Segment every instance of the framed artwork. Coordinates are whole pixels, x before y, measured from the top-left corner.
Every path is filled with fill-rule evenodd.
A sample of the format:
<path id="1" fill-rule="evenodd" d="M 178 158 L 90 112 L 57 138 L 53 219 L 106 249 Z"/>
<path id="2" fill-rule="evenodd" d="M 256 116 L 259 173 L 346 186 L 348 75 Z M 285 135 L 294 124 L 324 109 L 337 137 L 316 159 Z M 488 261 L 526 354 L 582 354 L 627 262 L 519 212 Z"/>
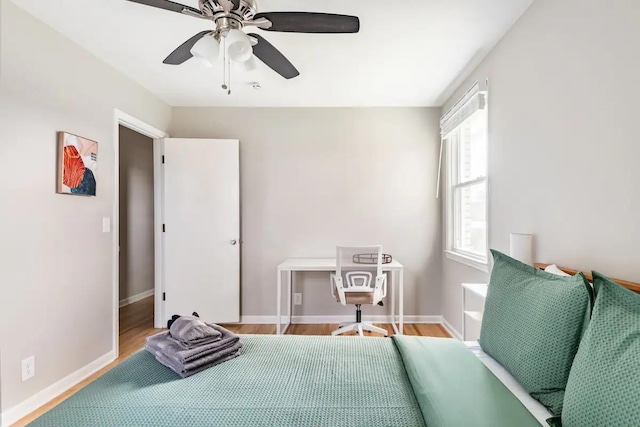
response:
<path id="1" fill-rule="evenodd" d="M 58 147 L 57 193 L 88 196 L 96 196 L 96 177 L 98 154 L 98 143 L 94 141 L 66 132 L 57 132 Z"/>

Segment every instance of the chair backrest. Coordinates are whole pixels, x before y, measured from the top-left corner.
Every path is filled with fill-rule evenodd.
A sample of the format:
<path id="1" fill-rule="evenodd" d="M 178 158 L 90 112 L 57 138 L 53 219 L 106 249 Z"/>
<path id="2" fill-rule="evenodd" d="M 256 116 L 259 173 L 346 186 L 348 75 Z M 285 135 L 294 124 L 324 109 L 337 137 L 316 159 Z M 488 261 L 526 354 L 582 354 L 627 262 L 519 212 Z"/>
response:
<path id="1" fill-rule="evenodd" d="M 336 246 L 336 274 L 341 277 L 343 268 L 354 269 L 361 268 L 376 269 L 375 277 L 382 275 L 382 245 L 370 245 L 368 246 Z M 354 263 L 353 259 L 354 255 L 361 255 L 363 254 L 370 254 L 374 263 L 366 264 Z"/>
<path id="2" fill-rule="evenodd" d="M 382 245 L 371 245 L 369 246 L 337 246 L 336 251 L 336 274 L 331 274 L 331 292 L 335 296 L 334 290 L 338 290 L 337 291 L 341 304 L 346 305 L 345 293 L 362 291 L 373 292 L 373 304 L 376 304 L 386 296 L 386 275 L 383 274 L 382 263 Z M 358 263 L 354 262 L 354 255 L 360 255 L 357 259 L 371 261 L 367 263 Z M 374 278 L 371 270 L 375 268 L 376 272 Z M 343 268 L 348 270 L 344 276 L 343 281 Z"/>
<path id="3" fill-rule="evenodd" d="M 364 271 L 350 271 L 345 274 L 347 288 L 351 291 L 370 290 L 372 283 L 372 273 Z"/>

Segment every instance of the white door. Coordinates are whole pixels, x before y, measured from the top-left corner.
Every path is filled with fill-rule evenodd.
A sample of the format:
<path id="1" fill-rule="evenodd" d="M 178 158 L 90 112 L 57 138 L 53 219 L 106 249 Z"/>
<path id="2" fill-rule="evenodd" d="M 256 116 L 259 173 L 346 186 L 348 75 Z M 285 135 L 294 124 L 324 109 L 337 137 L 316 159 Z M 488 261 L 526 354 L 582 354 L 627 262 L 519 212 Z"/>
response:
<path id="1" fill-rule="evenodd" d="M 240 212 L 239 189 L 239 140 L 187 139 L 168 138 L 164 140 L 164 188 L 163 209 L 165 230 L 163 234 L 164 242 L 164 261 L 165 321 L 174 314 L 189 315 L 195 311 L 206 321 L 218 323 L 239 322 L 239 295 L 240 241 L 239 230 Z"/>

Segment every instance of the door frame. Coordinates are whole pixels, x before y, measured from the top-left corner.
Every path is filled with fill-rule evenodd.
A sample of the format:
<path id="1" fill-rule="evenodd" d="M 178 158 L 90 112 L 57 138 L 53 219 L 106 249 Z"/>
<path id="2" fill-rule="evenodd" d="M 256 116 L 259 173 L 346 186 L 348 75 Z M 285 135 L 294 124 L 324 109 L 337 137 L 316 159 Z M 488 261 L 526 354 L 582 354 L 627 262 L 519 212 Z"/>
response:
<path id="1" fill-rule="evenodd" d="M 114 352 L 115 358 L 119 357 L 119 244 L 119 199 L 120 195 L 119 180 L 120 157 L 119 125 L 123 126 L 153 139 L 154 203 L 154 327 L 158 328 L 162 327 L 163 312 L 162 295 L 163 284 L 162 227 L 162 158 L 164 150 L 163 139 L 169 136 L 167 133 L 114 107 L 114 188 L 112 222 L 112 254 L 113 318 L 113 338 L 112 345 Z"/>

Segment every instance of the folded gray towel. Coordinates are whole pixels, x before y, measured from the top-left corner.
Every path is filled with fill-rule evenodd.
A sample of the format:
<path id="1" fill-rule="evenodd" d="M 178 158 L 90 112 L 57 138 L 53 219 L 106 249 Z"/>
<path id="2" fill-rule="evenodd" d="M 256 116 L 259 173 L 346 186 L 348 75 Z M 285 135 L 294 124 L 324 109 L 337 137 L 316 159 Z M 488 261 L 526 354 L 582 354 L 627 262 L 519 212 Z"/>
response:
<path id="1" fill-rule="evenodd" d="M 199 342 L 213 338 L 220 338 L 222 334 L 212 326 L 205 323 L 197 317 L 191 316 L 182 316 L 174 321 L 171 326 L 169 331 L 172 337 L 187 344 Z"/>
<path id="2" fill-rule="evenodd" d="M 220 358 L 212 362 L 191 370 L 184 370 L 179 366 L 175 365 L 175 363 L 161 355 L 156 357 L 157 361 L 175 372 L 183 378 L 185 378 L 200 372 L 213 366 L 217 365 L 234 358 L 240 354 L 236 351 L 236 352 Z"/>
<path id="3" fill-rule="evenodd" d="M 164 332 L 148 337 L 146 340 L 147 347 L 153 352 L 158 351 L 162 353 L 167 357 L 181 364 L 189 363 L 197 359 L 223 350 L 234 345 L 239 341 L 239 337 L 222 327 L 217 325 L 211 325 L 222 334 L 221 339 L 216 342 L 190 349 L 183 349 L 175 342 L 169 338 L 169 332 Z"/>
<path id="4" fill-rule="evenodd" d="M 213 362 L 223 357 L 233 354 L 237 353 L 242 347 L 242 343 L 238 341 L 232 346 L 210 354 L 190 362 L 183 364 L 183 370 L 190 371 Z"/>
<path id="5" fill-rule="evenodd" d="M 169 338 L 168 333 L 164 333 L 159 336 L 149 337 L 147 340 L 147 347 L 154 351 L 161 352 L 167 357 L 172 359 L 181 364 L 188 363 L 203 357 L 223 350 L 236 344 L 240 338 L 232 338 L 225 340 L 220 340 L 214 343 L 202 346 L 189 350 L 185 350 Z"/>
<path id="6" fill-rule="evenodd" d="M 162 352 L 155 349 L 149 349 L 154 356 L 162 358 L 170 362 L 174 367 L 178 368 L 182 371 L 191 371 L 214 362 L 219 359 L 238 352 L 242 347 L 242 342 L 236 342 L 235 344 L 214 353 L 208 354 L 199 358 L 186 363 L 181 363 Z"/>
<path id="7" fill-rule="evenodd" d="M 219 336 L 207 338 L 200 340 L 195 340 L 187 343 L 187 342 L 182 341 L 175 338 L 170 334 L 166 337 L 172 341 L 179 345 L 183 349 L 188 350 L 193 349 L 198 347 L 216 342 L 221 340 L 221 335 Z"/>

